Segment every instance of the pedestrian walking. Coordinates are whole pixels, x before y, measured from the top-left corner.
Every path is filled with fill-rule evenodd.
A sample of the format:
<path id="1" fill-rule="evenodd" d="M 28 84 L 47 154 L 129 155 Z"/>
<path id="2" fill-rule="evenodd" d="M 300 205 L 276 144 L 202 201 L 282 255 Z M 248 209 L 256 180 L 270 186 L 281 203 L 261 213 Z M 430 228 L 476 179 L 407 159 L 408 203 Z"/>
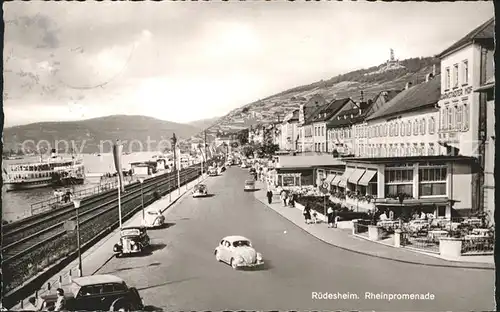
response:
<path id="1" fill-rule="evenodd" d="M 311 214 L 310 210 L 311 210 L 309 205 L 307 203 L 303 211 L 303 214 L 305 218 L 305 223 L 308 224 L 311 222 Z"/>
<path id="2" fill-rule="evenodd" d="M 54 311 L 61 311 L 66 310 L 66 302 L 64 296 L 64 290 L 60 288 L 59 288 L 56 290 L 57 294 L 57 298 L 54 307 Z"/>
<path id="3" fill-rule="evenodd" d="M 284 207 L 286 207 L 287 194 L 286 191 L 283 190 L 281 193 L 281 196 L 280 197 L 283 203 Z"/>
<path id="4" fill-rule="evenodd" d="M 273 194 L 271 190 L 269 188 L 267 192 L 268 204 L 272 204 L 272 200 Z"/>
<path id="5" fill-rule="evenodd" d="M 289 202 L 289 206 L 294 208 L 295 206 L 295 195 L 293 192 L 290 196 Z"/>
<path id="6" fill-rule="evenodd" d="M 329 207 L 327 210 L 328 227 L 332 228 L 333 226 L 334 215 L 332 207 Z"/>

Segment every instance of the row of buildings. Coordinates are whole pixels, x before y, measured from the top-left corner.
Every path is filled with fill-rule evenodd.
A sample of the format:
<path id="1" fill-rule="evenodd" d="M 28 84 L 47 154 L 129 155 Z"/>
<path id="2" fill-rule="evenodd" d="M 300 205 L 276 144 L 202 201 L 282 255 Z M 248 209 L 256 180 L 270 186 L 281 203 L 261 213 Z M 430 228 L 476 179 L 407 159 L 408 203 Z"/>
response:
<path id="1" fill-rule="evenodd" d="M 272 142 L 279 144 L 280 149 L 298 152 L 297 156 L 279 156 L 278 161 L 276 183 L 281 186 L 328 185 L 331 193 L 346 199 L 347 205 L 371 209 L 377 206 L 389 206 L 401 209 L 418 206 L 422 209 L 434 211 L 436 216 L 451 217 L 455 214 L 463 215 L 482 211 L 487 213 L 487 219 L 493 223 L 494 199 L 494 166 L 495 146 L 494 103 L 494 19 L 490 19 L 438 55 L 440 62 L 440 73 L 434 67 L 423 82 L 412 86 L 409 82 L 403 90 L 384 90 L 373 99 L 366 101 L 355 101 L 350 98 L 327 101 L 320 95 L 313 96 L 307 102 L 288 114 L 279 126 L 271 125 L 275 132 L 250 132 L 251 140 L 265 141 L 263 133 L 274 133 Z"/>

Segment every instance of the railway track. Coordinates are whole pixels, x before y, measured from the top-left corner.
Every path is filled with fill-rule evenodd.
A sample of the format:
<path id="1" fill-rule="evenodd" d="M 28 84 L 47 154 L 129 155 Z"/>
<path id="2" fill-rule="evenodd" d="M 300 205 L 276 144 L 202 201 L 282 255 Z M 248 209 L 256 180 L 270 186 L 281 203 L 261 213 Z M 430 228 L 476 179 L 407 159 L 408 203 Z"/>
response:
<path id="1" fill-rule="evenodd" d="M 61 208 L 54 212 L 46 215 L 36 221 L 28 222 L 20 227 L 3 234 L 3 245 L 1 250 L 3 255 L 3 266 L 22 256 L 53 240 L 66 234 L 63 223 L 67 220 L 74 220 L 76 216 L 74 207 L 70 206 Z M 118 210 L 118 200 L 116 192 L 111 191 L 106 194 L 92 199 L 84 200 L 79 210 L 80 227 L 84 229 L 88 223 L 113 210 Z M 167 185 L 167 189 L 170 190 L 177 186 L 177 178 L 176 174 L 166 174 L 161 176 L 155 177 L 145 180 L 142 189 L 144 197 L 149 196 L 158 189 Z M 139 183 L 128 185 L 121 198 L 122 206 L 131 203 L 135 200 L 140 202 L 141 194 L 141 187 Z M 192 166 L 181 171 L 182 180 L 190 179 L 199 170 L 199 166 Z"/>
<path id="2" fill-rule="evenodd" d="M 49 211 L 42 214 L 27 218 L 5 226 L 2 230 L 2 244 L 7 245 L 18 240 L 31 235 L 47 227 L 51 226 L 67 219 L 66 216 L 69 212 L 74 211 L 74 207 L 72 203 Z M 83 212 L 87 209 L 89 209 L 105 200 L 117 197 L 116 189 L 112 189 L 95 197 L 83 198 L 81 204 L 80 211 Z M 167 173 L 162 175 L 150 178 L 145 180 L 143 187 L 169 177 L 175 175 L 174 173 Z M 125 186 L 125 192 L 133 191 L 140 188 L 139 182 Z"/>

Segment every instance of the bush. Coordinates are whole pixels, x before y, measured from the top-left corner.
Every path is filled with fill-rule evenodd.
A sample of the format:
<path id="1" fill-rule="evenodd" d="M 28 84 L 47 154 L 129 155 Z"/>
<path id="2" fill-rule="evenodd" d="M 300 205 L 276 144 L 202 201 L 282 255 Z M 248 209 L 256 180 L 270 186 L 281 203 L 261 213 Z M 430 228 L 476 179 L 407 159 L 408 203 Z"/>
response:
<path id="1" fill-rule="evenodd" d="M 371 218 L 370 217 L 367 213 L 363 212 L 353 212 L 347 211 L 345 212 L 335 212 L 335 215 L 340 217 L 340 221 L 349 221 L 357 219 L 369 220 Z"/>

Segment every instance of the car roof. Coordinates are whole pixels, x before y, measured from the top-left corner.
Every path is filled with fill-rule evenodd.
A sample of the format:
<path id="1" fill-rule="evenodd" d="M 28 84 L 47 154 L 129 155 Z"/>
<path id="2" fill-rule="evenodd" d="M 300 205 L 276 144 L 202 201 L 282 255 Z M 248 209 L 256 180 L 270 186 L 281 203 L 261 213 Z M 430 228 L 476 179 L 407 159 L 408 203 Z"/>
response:
<path id="1" fill-rule="evenodd" d="M 72 279 L 72 281 L 80 286 L 84 286 L 96 284 L 109 283 L 124 283 L 124 280 L 116 276 L 108 274 L 103 274 L 101 275 L 94 275 L 75 278 Z"/>
<path id="2" fill-rule="evenodd" d="M 250 241 L 249 239 L 243 236 L 235 235 L 230 235 L 232 236 L 227 236 L 222 239 L 225 240 L 226 240 L 232 243 L 232 242 L 237 241 Z"/>

